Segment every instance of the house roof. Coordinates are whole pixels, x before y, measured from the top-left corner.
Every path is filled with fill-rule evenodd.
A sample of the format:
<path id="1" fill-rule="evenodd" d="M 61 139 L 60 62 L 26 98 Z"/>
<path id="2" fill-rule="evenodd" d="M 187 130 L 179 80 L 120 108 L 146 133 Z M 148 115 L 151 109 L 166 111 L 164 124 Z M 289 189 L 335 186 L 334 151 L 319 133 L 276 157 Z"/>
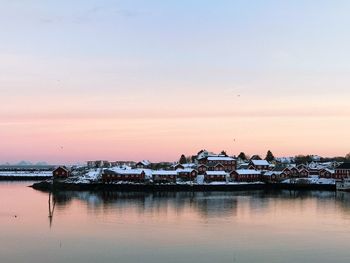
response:
<path id="1" fill-rule="evenodd" d="M 219 176 L 228 175 L 225 171 L 207 171 L 206 174 L 207 175 Z"/>
<path id="2" fill-rule="evenodd" d="M 207 167 L 215 167 L 220 166 L 224 167 L 225 166 L 221 163 L 209 163 L 208 162 Z"/>
<path id="3" fill-rule="evenodd" d="M 322 171 L 323 170 L 328 172 L 332 174 L 336 172 L 335 171 L 331 169 L 327 168 L 323 169 L 320 170 Z"/>
<path id="4" fill-rule="evenodd" d="M 151 162 L 147 160 L 143 160 L 139 162 L 138 161 L 137 165 L 141 164 L 145 166 L 147 166 L 151 164 Z"/>
<path id="5" fill-rule="evenodd" d="M 248 169 L 239 169 L 235 171 L 237 174 L 242 175 L 257 175 L 261 174 L 261 171 L 259 171 Z"/>
<path id="6" fill-rule="evenodd" d="M 266 171 L 268 172 L 264 173 L 265 176 L 280 175 L 282 174 L 282 171 Z"/>
<path id="7" fill-rule="evenodd" d="M 62 169 L 66 171 L 67 172 L 71 171 L 65 166 L 59 166 L 55 168 L 54 171 L 56 171 L 58 169 Z"/>
<path id="8" fill-rule="evenodd" d="M 344 163 L 337 167 L 336 169 L 350 169 L 350 162 L 345 162 L 347 163 Z"/>
<path id="9" fill-rule="evenodd" d="M 177 171 L 173 170 L 153 170 L 152 173 L 152 175 L 162 175 L 164 176 L 177 175 Z"/>
<path id="10" fill-rule="evenodd" d="M 186 172 L 191 173 L 193 171 L 197 171 L 195 169 L 189 168 L 185 168 L 183 169 L 176 169 L 177 174 L 178 173 L 181 173 Z"/>
<path id="11" fill-rule="evenodd" d="M 234 161 L 235 159 L 231 157 L 223 156 L 209 156 L 207 159 L 207 160 L 212 161 Z"/>
<path id="12" fill-rule="evenodd" d="M 252 160 L 250 161 L 254 164 L 253 165 L 265 166 L 269 166 L 270 165 L 268 161 L 264 160 Z"/>
<path id="13" fill-rule="evenodd" d="M 117 167 L 112 167 L 114 168 L 111 168 L 104 170 L 106 173 L 111 172 L 117 174 L 123 175 L 140 174 L 143 172 L 144 172 L 146 176 L 150 177 L 152 174 L 152 170 L 148 169 L 125 169 Z"/>
<path id="14" fill-rule="evenodd" d="M 244 169 L 249 167 L 249 163 L 243 163 L 239 165 L 238 168 L 240 169 Z"/>
<path id="15" fill-rule="evenodd" d="M 287 167 L 283 166 L 277 166 L 272 170 L 275 172 L 280 172 L 285 171 L 283 170 Z"/>

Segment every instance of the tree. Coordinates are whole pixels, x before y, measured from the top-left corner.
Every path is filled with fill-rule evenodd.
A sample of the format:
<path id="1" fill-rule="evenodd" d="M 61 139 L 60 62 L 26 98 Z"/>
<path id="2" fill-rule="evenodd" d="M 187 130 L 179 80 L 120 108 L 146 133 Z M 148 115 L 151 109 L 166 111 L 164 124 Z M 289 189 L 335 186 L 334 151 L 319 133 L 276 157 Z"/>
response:
<path id="1" fill-rule="evenodd" d="M 254 160 L 262 160 L 260 156 L 258 155 L 254 155 L 249 159 Z"/>
<path id="2" fill-rule="evenodd" d="M 297 165 L 302 164 L 306 164 L 312 162 L 312 157 L 309 155 L 306 156 L 302 155 L 298 155 L 296 156 L 295 157 L 295 162 Z"/>
<path id="3" fill-rule="evenodd" d="M 238 156 L 239 159 L 243 160 L 247 160 L 247 158 L 244 152 L 241 152 Z"/>
<path id="4" fill-rule="evenodd" d="M 348 161 L 350 161 L 350 153 L 348 153 L 347 155 L 346 153 L 345 159 Z"/>
<path id="5" fill-rule="evenodd" d="M 266 155 L 265 160 L 269 162 L 273 161 L 275 158 L 271 151 L 269 149 Z"/>
<path id="6" fill-rule="evenodd" d="M 192 156 L 191 157 L 191 162 L 194 163 L 196 162 L 197 157 L 198 156 L 194 155 Z"/>
<path id="7" fill-rule="evenodd" d="M 226 156 L 227 156 L 226 151 L 222 150 L 220 154 Z"/>
<path id="8" fill-rule="evenodd" d="M 180 164 L 184 164 L 187 163 L 187 162 L 186 158 L 184 154 L 182 154 L 179 161 Z"/>
<path id="9" fill-rule="evenodd" d="M 192 161 L 192 156 L 186 156 L 186 163 L 191 163 Z"/>

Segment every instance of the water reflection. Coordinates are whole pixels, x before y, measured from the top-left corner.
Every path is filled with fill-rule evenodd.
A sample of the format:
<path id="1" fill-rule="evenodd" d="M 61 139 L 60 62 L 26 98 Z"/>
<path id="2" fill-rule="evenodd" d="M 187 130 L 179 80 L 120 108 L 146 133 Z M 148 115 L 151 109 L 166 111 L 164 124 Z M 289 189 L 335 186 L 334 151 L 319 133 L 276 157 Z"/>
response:
<path id="1" fill-rule="evenodd" d="M 350 224 L 350 193 L 281 191 L 273 192 L 258 191 L 248 192 L 165 192 L 160 193 L 120 192 L 57 192 L 49 193 L 37 191 L 27 187 L 28 183 L 0 184 L 0 262 L 12 263 L 23 262 L 33 263 L 92 262 L 160 263 L 199 262 L 203 263 L 224 262 L 264 262 L 268 263 L 317 262 L 349 262 Z"/>
<path id="2" fill-rule="evenodd" d="M 63 210 L 68 207 L 74 201 L 78 201 L 87 206 L 88 210 L 97 212 L 102 211 L 105 213 L 120 211 L 132 207 L 139 215 L 146 214 L 166 214 L 169 209 L 175 210 L 177 214 L 185 213 L 189 209 L 197 214 L 204 219 L 229 217 L 237 215 L 238 206 L 248 207 L 252 211 L 259 213 L 263 213 L 271 207 L 271 205 L 280 202 L 291 205 L 308 200 L 316 201 L 316 205 L 320 208 L 329 207 L 332 203 L 348 213 L 350 212 L 350 193 L 343 193 L 312 191 L 256 191 L 234 192 L 128 192 L 102 191 L 101 192 L 75 191 L 56 191 L 48 195 L 50 226 L 51 226 L 56 204 L 59 210 Z"/>

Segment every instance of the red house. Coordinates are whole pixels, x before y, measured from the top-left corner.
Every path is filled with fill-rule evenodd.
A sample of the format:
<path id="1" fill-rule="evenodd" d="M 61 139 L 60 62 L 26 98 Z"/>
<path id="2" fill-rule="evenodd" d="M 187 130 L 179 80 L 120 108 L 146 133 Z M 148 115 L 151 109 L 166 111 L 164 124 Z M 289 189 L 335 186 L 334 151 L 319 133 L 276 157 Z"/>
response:
<path id="1" fill-rule="evenodd" d="M 106 183 L 122 181 L 131 182 L 144 182 L 146 176 L 145 171 L 144 171 L 140 169 L 123 169 L 111 170 L 107 169 L 109 170 L 104 170 L 102 176 L 102 181 Z"/>
<path id="2" fill-rule="evenodd" d="M 187 168 L 183 169 L 178 169 L 176 170 L 178 178 L 184 181 L 192 181 L 197 177 L 198 173 L 195 169 L 190 168 Z"/>
<path id="3" fill-rule="evenodd" d="M 175 183 L 176 181 L 177 176 L 177 172 L 173 170 L 155 170 L 157 171 L 152 171 L 152 176 L 153 182 L 158 183 Z"/>
<path id="4" fill-rule="evenodd" d="M 256 182 L 262 180 L 261 171 L 258 171 L 250 169 L 238 169 L 240 170 L 232 171 L 230 174 L 230 175 L 232 179 L 238 182 Z"/>
<path id="5" fill-rule="evenodd" d="M 209 168 L 205 165 L 203 164 L 199 164 L 201 165 L 198 165 L 197 170 L 198 170 L 198 174 L 204 174 L 208 169 Z"/>
<path id="6" fill-rule="evenodd" d="M 266 182 L 279 182 L 284 179 L 286 178 L 286 174 L 281 171 L 268 171 L 264 173 L 261 178 Z"/>
<path id="7" fill-rule="evenodd" d="M 268 161 L 264 160 L 251 160 L 249 164 L 249 167 L 253 166 L 255 170 L 269 170 L 270 166 L 270 163 Z"/>
<path id="8" fill-rule="evenodd" d="M 137 163 L 136 164 L 136 168 L 142 168 L 140 169 L 145 168 L 149 168 L 151 164 L 151 162 L 147 160 L 142 160 L 144 161 L 141 161 Z"/>
<path id="9" fill-rule="evenodd" d="M 199 159 L 198 160 L 198 164 L 201 165 L 205 165 L 209 168 L 207 170 L 215 171 L 215 167 L 217 167 L 217 165 L 221 165 L 222 166 L 224 171 L 229 172 L 230 172 L 237 169 L 236 168 L 237 163 L 235 158 L 223 155 L 219 155 L 215 156 L 209 156 Z M 198 167 L 198 171 L 200 171 L 199 169 L 199 165 Z"/>
<path id="10" fill-rule="evenodd" d="M 183 165 L 179 163 L 178 163 L 172 167 L 176 170 L 179 169 L 184 169 L 185 168 L 184 165 Z"/>
<path id="11" fill-rule="evenodd" d="M 334 171 L 329 169 L 321 169 L 319 172 L 319 177 L 322 178 L 332 178 L 332 177 L 334 173 Z"/>
<path id="12" fill-rule="evenodd" d="M 291 167 L 289 168 L 290 170 L 292 178 L 293 177 L 299 177 L 299 170 L 295 167 Z"/>
<path id="13" fill-rule="evenodd" d="M 335 172 L 333 176 L 334 179 L 341 179 L 350 177 L 350 163 L 343 163 L 335 169 Z"/>
<path id="14" fill-rule="evenodd" d="M 53 178 L 57 178 L 57 179 L 61 178 L 65 178 L 69 177 L 70 173 L 70 171 L 64 166 L 60 166 L 58 167 L 54 170 L 53 171 Z"/>
<path id="15" fill-rule="evenodd" d="M 305 177 L 303 178 L 308 177 L 309 177 L 309 170 L 305 168 L 303 168 L 299 170 L 299 173 L 300 177 Z"/>
<path id="16" fill-rule="evenodd" d="M 204 178 L 205 182 L 215 182 L 213 181 L 220 182 L 225 182 L 227 178 L 230 175 L 224 171 L 208 171 L 204 174 Z"/>

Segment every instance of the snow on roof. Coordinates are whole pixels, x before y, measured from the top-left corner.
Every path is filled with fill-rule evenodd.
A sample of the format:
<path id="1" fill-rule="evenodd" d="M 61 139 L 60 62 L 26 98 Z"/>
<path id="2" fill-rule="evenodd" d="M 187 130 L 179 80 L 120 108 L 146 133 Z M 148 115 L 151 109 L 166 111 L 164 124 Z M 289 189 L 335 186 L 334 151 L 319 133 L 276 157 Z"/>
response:
<path id="1" fill-rule="evenodd" d="M 106 170 L 111 171 L 116 173 L 119 174 L 141 174 L 143 170 L 141 169 L 123 169 L 118 167 L 114 167 Z"/>
<path id="2" fill-rule="evenodd" d="M 88 171 L 89 172 L 85 174 L 85 177 L 91 179 L 98 179 L 99 175 L 100 177 L 101 171 L 100 169 L 91 169 Z"/>
<path id="3" fill-rule="evenodd" d="M 114 168 L 110 168 L 106 170 L 111 171 L 118 174 L 125 175 L 137 174 L 141 174 L 143 171 L 147 177 L 152 175 L 152 170 L 148 169 L 125 169 L 117 167 L 112 167 Z"/>
<path id="4" fill-rule="evenodd" d="M 153 170 L 152 173 L 152 175 L 165 175 L 163 176 L 172 175 L 177 175 L 177 171 L 173 170 Z"/>
<path id="5" fill-rule="evenodd" d="M 267 166 L 265 165 L 269 166 L 270 165 L 268 161 L 264 160 L 251 160 L 251 161 L 254 165 L 263 166 Z"/>
<path id="6" fill-rule="evenodd" d="M 187 164 L 183 164 L 181 165 L 185 168 L 192 168 L 196 166 L 196 164 L 192 163 L 185 163 Z"/>
<path id="7" fill-rule="evenodd" d="M 13 177 L 17 176 L 24 177 L 34 177 L 38 176 L 43 177 L 45 176 L 50 177 L 52 176 L 52 171 L 0 171 L 0 176 L 6 176 Z"/>
<path id="8" fill-rule="evenodd" d="M 69 169 L 65 166 L 58 166 L 56 167 L 55 167 L 54 171 L 56 171 L 58 169 L 62 169 L 66 171 L 67 172 L 69 172 Z"/>
<path id="9" fill-rule="evenodd" d="M 259 171 L 248 169 L 239 169 L 235 171 L 238 173 L 236 174 L 243 175 L 258 175 L 262 173 Z"/>
<path id="10" fill-rule="evenodd" d="M 177 169 L 176 171 L 177 173 L 184 172 L 189 172 L 189 173 L 195 170 L 196 169 L 189 168 L 186 168 L 182 169 Z"/>
<path id="11" fill-rule="evenodd" d="M 229 174 L 224 171 L 208 171 L 207 170 L 206 175 L 211 175 L 218 176 L 227 175 Z"/>
<path id="12" fill-rule="evenodd" d="M 282 171 L 269 171 L 263 174 L 266 176 L 278 175 L 282 174 Z"/>
<path id="13" fill-rule="evenodd" d="M 212 161 L 234 161 L 235 159 L 231 157 L 223 156 L 211 156 L 207 158 L 207 160 Z"/>
<path id="14" fill-rule="evenodd" d="M 151 162 L 147 160 L 143 160 L 138 163 L 141 163 L 143 165 L 147 166 L 151 164 Z"/>
<path id="15" fill-rule="evenodd" d="M 192 168 L 196 166 L 196 164 L 194 163 L 183 163 L 185 164 L 175 163 L 177 164 L 173 164 L 172 167 L 175 167 L 180 165 L 181 166 L 185 168 Z"/>

